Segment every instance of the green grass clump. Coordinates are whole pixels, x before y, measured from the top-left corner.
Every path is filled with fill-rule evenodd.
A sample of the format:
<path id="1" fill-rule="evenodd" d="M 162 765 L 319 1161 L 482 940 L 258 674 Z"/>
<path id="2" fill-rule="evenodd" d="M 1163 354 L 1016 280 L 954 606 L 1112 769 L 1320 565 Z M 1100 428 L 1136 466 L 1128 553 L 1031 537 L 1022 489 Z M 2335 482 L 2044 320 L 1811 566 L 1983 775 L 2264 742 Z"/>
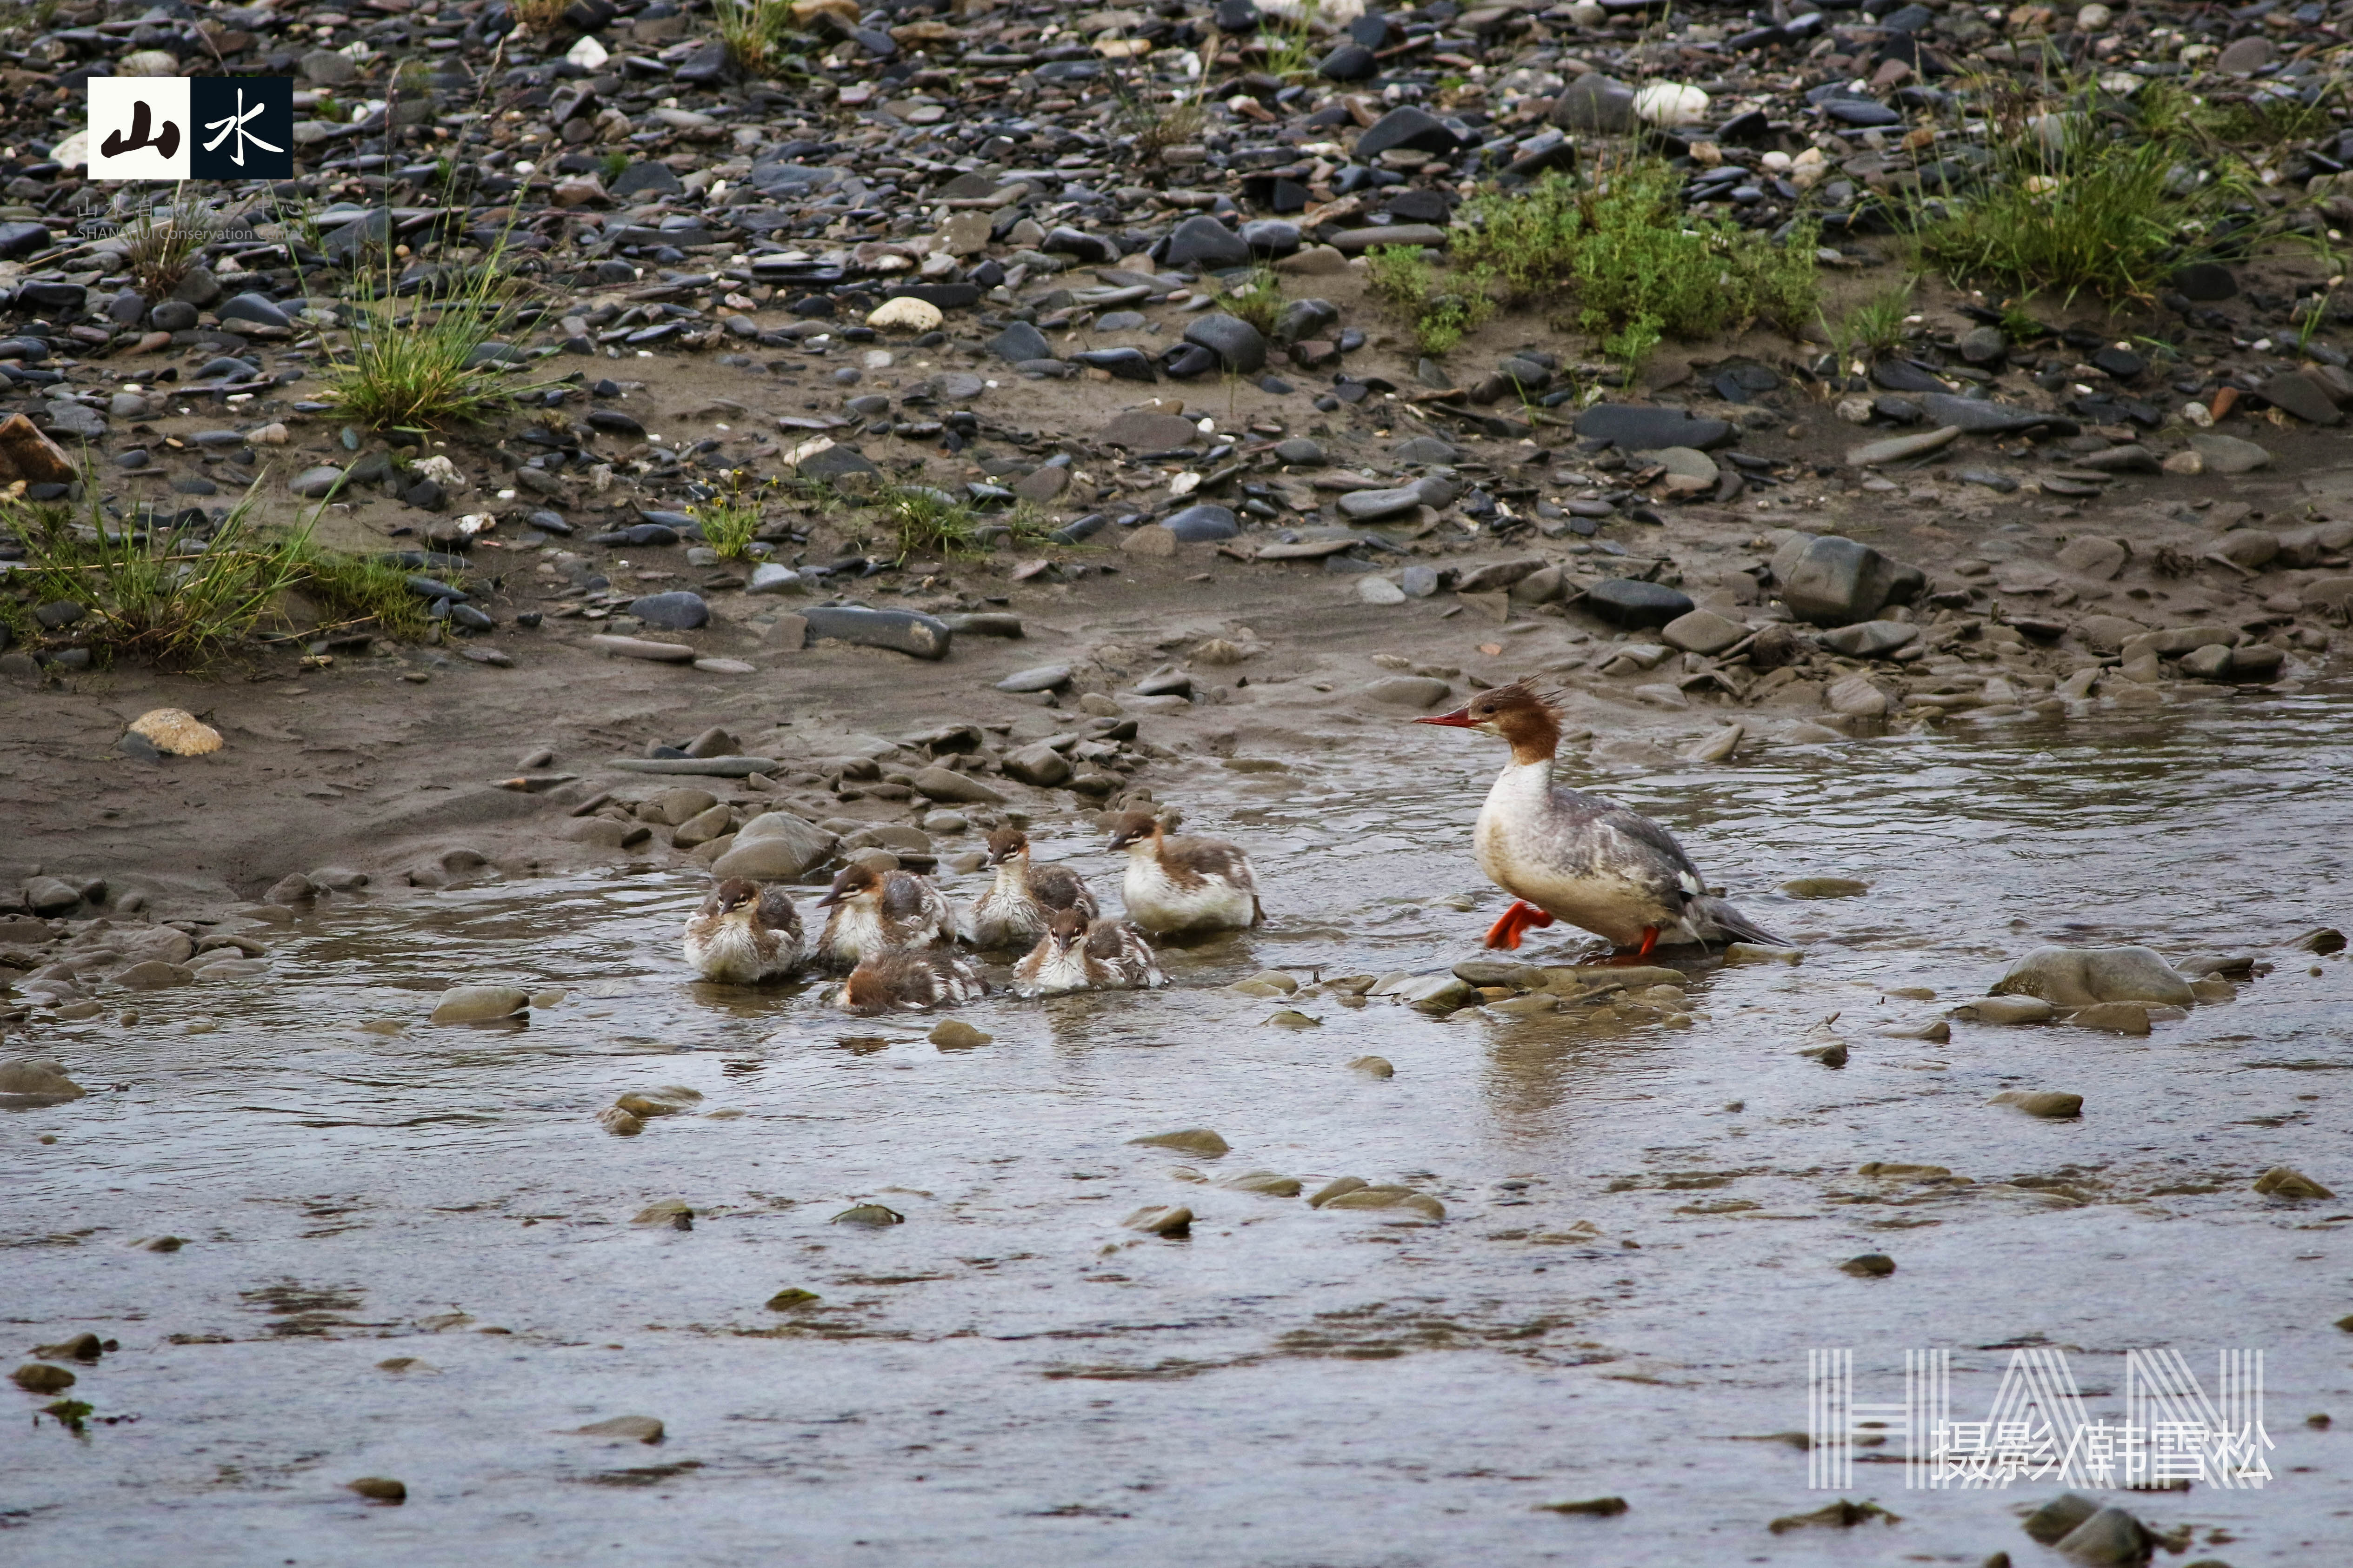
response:
<path id="1" fill-rule="evenodd" d="M 305 531 L 293 544 L 292 554 L 301 573 L 298 586 L 337 626 L 373 625 L 387 636 L 414 639 L 424 636 L 428 627 L 423 599 L 407 588 L 407 570 L 383 561 L 348 555 L 315 545 Z"/>
<path id="2" fill-rule="evenodd" d="M 609 185 L 614 181 L 628 167 L 632 160 L 629 153 L 617 149 L 607 153 L 600 159 L 598 170 L 602 182 Z"/>
<path id="3" fill-rule="evenodd" d="M 1458 262 L 1491 268 L 1516 299 L 1570 298 L 1576 324 L 1597 337 L 1604 353 L 1633 365 L 1663 338 L 1696 339 L 1765 319 L 1793 333 L 1816 317 L 1819 300 L 1811 228 L 1801 225 L 1778 247 L 1766 235 L 1685 212 L 1680 175 L 1653 159 L 1597 170 L 1589 179 L 1550 174 L 1524 194 L 1488 194 L 1467 205 L 1470 231 L 1454 247 Z"/>
<path id="4" fill-rule="evenodd" d="M 895 538 L 897 559 L 902 562 L 919 555 L 949 556 L 979 552 L 981 521 L 969 505 L 923 486 L 902 486 L 891 490 L 881 502 L 881 520 Z"/>
<path id="5" fill-rule="evenodd" d="M 1270 336 L 1285 300 L 1280 285 L 1271 268 L 1261 267 L 1253 268 L 1246 284 L 1231 291 L 1220 291 L 1215 303 L 1225 312 L 1250 324 L 1264 336 Z"/>
<path id="6" fill-rule="evenodd" d="M 1495 304 L 1489 291 L 1491 274 L 1483 268 L 1471 268 L 1461 274 L 1454 288 L 1441 290 L 1439 275 L 1415 246 L 1375 247 L 1368 253 L 1368 287 L 1373 295 L 1407 321 L 1419 353 L 1431 358 L 1442 357 L 1492 314 Z"/>
<path id="7" fill-rule="evenodd" d="M 2034 143 L 2012 156 L 2001 179 L 1967 199 L 1947 202 L 1944 217 L 1925 223 L 1917 236 L 1921 258 L 1957 278 L 1983 279 L 2024 290 L 2056 290 L 2067 300 L 2086 290 L 2113 300 L 2153 298 L 2163 279 L 2180 259 L 2176 237 L 2196 216 L 2195 204 L 2168 191 L 2176 153 L 2159 142 L 2126 142 L 2088 134 L 2073 138 L 2047 171 Z"/>
<path id="8" fill-rule="evenodd" d="M 783 0 L 712 0 L 715 26 L 731 60 L 741 71 L 755 76 L 765 74 L 771 54 L 788 26 L 789 11 Z"/>
<path id="9" fill-rule="evenodd" d="M 551 33 L 561 17 L 568 0 L 510 0 L 510 9 L 517 28 L 529 35 L 543 37 Z"/>
<path id="10" fill-rule="evenodd" d="M 723 558 L 743 559 L 765 521 L 760 503 L 739 493 L 698 504 L 692 510 L 707 544 Z"/>
<path id="11" fill-rule="evenodd" d="M 1835 325 L 1823 319 L 1841 365 L 1891 353 L 1901 343 L 1906 317 L 1910 312 L 1913 285 L 1907 281 L 1879 292 L 1849 310 Z"/>
<path id="12" fill-rule="evenodd" d="M 174 199 L 160 220 L 152 207 L 142 204 L 140 220 L 121 229 L 116 237 L 123 249 L 124 264 L 138 292 L 153 301 L 168 298 L 185 279 L 206 242 L 211 213 L 207 204 L 181 186 L 175 186 Z"/>
<path id="13" fill-rule="evenodd" d="M 417 298 L 415 321 L 399 327 L 391 319 L 394 289 L 388 257 L 380 280 L 374 272 L 362 272 L 355 293 L 358 316 L 347 350 L 332 351 L 324 370 L 330 400 L 343 416 L 375 429 L 404 427 L 426 431 L 480 422 L 509 408 L 521 389 L 509 385 L 501 365 L 470 363 L 477 350 L 505 336 L 517 326 L 518 300 L 502 264 L 503 250 L 497 250 L 436 299 Z"/>
<path id="14" fill-rule="evenodd" d="M 174 668 L 202 666 L 253 630 L 281 593 L 301 583 L 308 527 L 277 538 L 264 537 L 251 521 L 251 490 L 208 536 L 194 529 L 156 527 L 141 538 L 102 511 L 93 485 L 85 521 L 60 505 L 14 503 L 0 517 L 26 547 L 25 563 L 11 577 L 37 602 L 66 600 L 83 605 L 85 615 L 67 630 L 69 639 L 115 658 L 129 658 Z"/>

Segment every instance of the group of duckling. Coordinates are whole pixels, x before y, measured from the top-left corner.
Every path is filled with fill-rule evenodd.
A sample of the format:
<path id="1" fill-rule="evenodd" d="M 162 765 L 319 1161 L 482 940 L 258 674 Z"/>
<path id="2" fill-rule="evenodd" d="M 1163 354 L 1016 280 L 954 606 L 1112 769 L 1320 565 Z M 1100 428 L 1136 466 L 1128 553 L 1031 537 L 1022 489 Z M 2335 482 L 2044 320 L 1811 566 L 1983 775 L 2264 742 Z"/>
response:
<path id="1" fill-rule="evenodd" d="M 960 910 L 933 880 L 913 871 L 854 864 L 844 868 L 815 904 L 828 914 L 812 948 L 789 890 L 734 878 L 719 883 L 687 922 L 683 946 L 687 962 L 707 980 L 743 985 L 792 978 L 809 967 L 846 976 L 834 999 L 842 1010 L 864 1016 L 962 1004 L 987 994 L 987 984 L 966 952 L 1026 951 L 1014 965 L 1013 991 L 1023 996 L 1157 987 L 1166 983 L 1147 937 L 1250 928 L 1263 918 L 1250 862 L 1240 847 L 1219 837 L 1171 836 L 1152 813 L 1130 812 L 1118 818 L 1109 847 L 1129 856 L 1123 885 L 1125 918 L 1104 918 L 1084 879 L 1064 865 L 1035 863 L 1028 836 L 1018 827 L 998 828 L 987 838 L 995 881 L 968 909 Z"/>

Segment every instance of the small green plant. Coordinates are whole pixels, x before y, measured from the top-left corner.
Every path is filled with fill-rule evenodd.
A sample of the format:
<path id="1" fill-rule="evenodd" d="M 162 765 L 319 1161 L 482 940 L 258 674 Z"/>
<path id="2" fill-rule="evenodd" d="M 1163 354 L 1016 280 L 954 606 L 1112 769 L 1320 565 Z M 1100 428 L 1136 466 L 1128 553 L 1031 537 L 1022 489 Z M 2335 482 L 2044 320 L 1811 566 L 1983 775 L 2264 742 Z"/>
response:
<path id="1" fill-rule="evenodd" d="M 385 635 L 413 639 L 422 637 L 427 629 L 424 601 L 407 587 L 407 570 L 381 560 L 349 555 L 316 545 L 306 533 L 292 543 L 291 555 L 301 573 L 297 586 L 337 626 L 373 625 Z"/>
<path id="2" fill-rule="evenodd" d="M 731 61 L 747 75 L 765 76 L 771 53 L 786 29 L 789 18 L 786 5 L 780 0 L 713 0 L 713 15 L 717 29 Z"/>
<path id="3" fill-rule="evenodd" d="M 707 544 L 723 558 L 744 559 L 764 521 L 762 508 L 757 500 L 739 490 L 698 505 L 692 510 Z"/>
<path id="4" fill-rule="evenodd" d="M 308 523 L 286 537 L 265 539 L 252 521 L 254 492 L 249 490 L 208 535 L 194 528 L 157 527 L 140 537 L 132 528 L 107 517 L 91 485 L 86 518 L 78 521 L 67 507 L 15 502 L 0 514 L 26 549 L 19 577 L 37 601 L 69 601 L 83 605 L 84 615 L 70 627 L 74 642 L 93 646 L 111 658 L 131 658 L 176 668 L 202 666 L 252 630 L 280 595 L 304 578 L 301 552 L 308 546 Z"/>
<path id="5" fill-rule="evenodd" d="M 1442 357 L 1492 314 L 1495 304 L 1490 293 L 1491 274 L 1484 268 L 1470 268 L 1459 275 L 1452 289 L 1440 290 L 1438 274 L 1417 246 L 1376 247 L 1368 252 L 1368 288 L 1375 297 L 1408 321 L 1418 352 L 1430 358 Z"/>
<path id="6" fill-rule="evenodd" d="M 388 255 L 380 272 L 362 270 L 355 293 L 357 314 L 347 350 L 332 353 L 324 370 L 330 400 L 343 415 L 375 429 L 406 427 L 426 430 L 478 423 L 509 407 L 521 389 L 507 384 L 501 363 L 480 353 L 516 327 L 519 304 L 501 246 L 429 300 L 422 297 L 406 327 L 395 326 L 389 305 L 396 290 Z"/>
<path id="7" fill-rule="evenodd" d="M 2033 296 L 2030 293 L 2003 302 L 2000 328 L 2011 342 L 2030 342 L 2051 334 L 2052 329 L 2033 315 L 2029 308 Z"/>
<path id="8" fill-rule="evenodd" d="M 1927 222 L 1917 231 L 1920 254 L 1956 278 L 1982 278 L 2021 289 L 2058 290 L 2067 301 L 2086 289 L 2109 300 L 2150 299 L 2179 258 L 2177 237 L 2196 215 L 2197 203 L 2173 195 L 2168 189 L 2175 154 L 2161 143 L 2077 138 L 2049 173 L 2037 153 L 2013 156 L 2004 176 L 1966 201 L 1947 201 L 1943 217 Z"/>
<path id="9" fill-rule="evenodd" d="M 43 1413 L 58 1420 L 59 1424 L 78 1434 L 85 1432 L 87 1420 L 94 1413 L 94 1406 L 88 1402 L 68 1398 L 61 1398 L 43 1407 Z"/>
<path id="10" fill-rule="evenodd" d="M 1576 325 L 1595 335 L 1605 353 L 1631 366 L 1639 363 L 1662 338 L 1699 339 L 1760 319 L 1793 332 L 1816 317 L 1820 304 L 1812 228 L 1801 223 L 1778 246 L 1761 233 L 1684 212 L 1680 176 L 1655 159 L 1599 166 L 1586 178 L 1550 174 L 1524 193 L 1483 195 L 1466 205 L 1469 230 L 1454 247 L 1457 263 L 1492 268 L 1514 298 L 1573 300 Z"/>
<path id="11" fill-rule="evenodd" d="M 160 220 L 152 206 L 143 205 L 139 221 L 121 229 L 116 237 L 123 250 L 124 263 L 139 293 L 152 300 L 167 298 L 181 283 L 209 239 L 210 206 L 182 185 L 175 187 L 172 202 Z"/>
<path id="12" fill-rule="evenodd" d="M 1134 127 L 1137 155 L 1147 161 L 1156 160 L 1167 148 L 1192 144 L 1200 137 L 1207 124 L 1207 111 L 1198 101 L 1180 101 L 1161 108 L 1137 104 L 1130 110 L 1130 121 Z"/>
<path id="13" fill-rule="evenodd" d="M 1262 335 L 1270 335 L 1285 301 L 1280 284 L 1271 268 L 1261 267 L 1252 269 L 1246 283 L 1238 289 L 1220 291 L 1217 298 L 1218 308 L 1255 328 Z"/>
<path id="14" fill-rule="evenodd" d="M 1258 35 L 1264 50 L 1264 68 L 1267 74 L 1287 81 L 1312 76 L 1317 63 L 1312 24 L 1316 6 L 1312 4 L 1305 7 L 1297 20 L 1291 23 L 1261 22 Z"/>
<path id="15" fill-rule="evenodd" d="M 919 555 L 950 556 L 978 552 L 980 521 L 969 505 L 938 490 L 920 486 L 902 486 L 892 490 L 881 500 L 881 519 L 895 537 L 898 561 L 904 561 Z"/>
<path id="16" fill-rule="evenodd" d="M 599 162 L 598 170 L 602 183 L 610 185 L 631 163 L 631 156 L 628 152 L 617 149 L 605 153 Z"/>
<path id="17" fill-rule="evenodd" d="M 1847 311 L 1836 324 L 1823 321 L 1842 365 L 1893 352 L 1902 342 L 1905 319 L 1910 311 L 1913 284 L 1909 280 L 1879 292 Z"/>

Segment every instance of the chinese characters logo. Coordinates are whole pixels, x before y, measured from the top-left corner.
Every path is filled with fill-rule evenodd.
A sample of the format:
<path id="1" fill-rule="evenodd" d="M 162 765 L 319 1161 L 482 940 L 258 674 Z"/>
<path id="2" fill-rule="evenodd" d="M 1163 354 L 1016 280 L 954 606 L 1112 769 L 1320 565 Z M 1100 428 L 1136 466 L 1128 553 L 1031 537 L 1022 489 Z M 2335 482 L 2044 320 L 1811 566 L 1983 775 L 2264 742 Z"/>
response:
<path id="1" fill-rule="evenodd" d="M 2227 1489 L 2260 1489 L 2273 1477 L 2264 1452 L 2275 1447 L 2263 1424 L 2263 1353 L 2244 1349 L 2220 1352 L 2216 1391 L 2211 1395 L 2179 1352 L 2164 1348 L 2126 1352 L 2123 1421 L 2091 1413 L 2061 1350 L 2026 1347 L 2014 1351 L 1984 1419 L 1954 1419 L 1949 1351 L 1905 1352 L 1905 1398 L 1899 1403 L 1857 1402 L 1851 1350 L 1809 1352 L 1809 1486 L 1823 1489 L 1851 1486 L 1859 1447 L 1873 1460 L 1903 1464 L 1907 1488 L 2006 1488 L 2015 1481 L 2053 1482 L 2075 1489 L 2161 1487 L 2179 1480 Z"/>
<path id="2" fill-rule="evenodd" d="M 90 177 L 94 180 L 238 180 L 290 178 L 293 173 L 293 81 L 287 78 L 98 77 L 90 79 L 87 131 Z"/>

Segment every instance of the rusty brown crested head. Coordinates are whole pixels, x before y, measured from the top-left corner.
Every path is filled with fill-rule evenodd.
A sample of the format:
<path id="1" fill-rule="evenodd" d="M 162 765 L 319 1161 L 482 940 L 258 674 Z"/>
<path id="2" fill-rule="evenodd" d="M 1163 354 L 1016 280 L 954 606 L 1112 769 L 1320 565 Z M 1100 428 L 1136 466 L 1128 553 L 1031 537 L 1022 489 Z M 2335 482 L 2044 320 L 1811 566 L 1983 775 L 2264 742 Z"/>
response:
<path id="1" fill-rule="evenodd" d="M 1512 746 L 1514 763 L 1525 763 L 1552 758 L 1561 734 L 1561 711 L 1556 696 L 1525 679 L 1477 693 L 1462 707 L 1450 713 L 1418 718 L 1414 722 L 1437 726 L 1470 729 L 1505 739 Z"/>

